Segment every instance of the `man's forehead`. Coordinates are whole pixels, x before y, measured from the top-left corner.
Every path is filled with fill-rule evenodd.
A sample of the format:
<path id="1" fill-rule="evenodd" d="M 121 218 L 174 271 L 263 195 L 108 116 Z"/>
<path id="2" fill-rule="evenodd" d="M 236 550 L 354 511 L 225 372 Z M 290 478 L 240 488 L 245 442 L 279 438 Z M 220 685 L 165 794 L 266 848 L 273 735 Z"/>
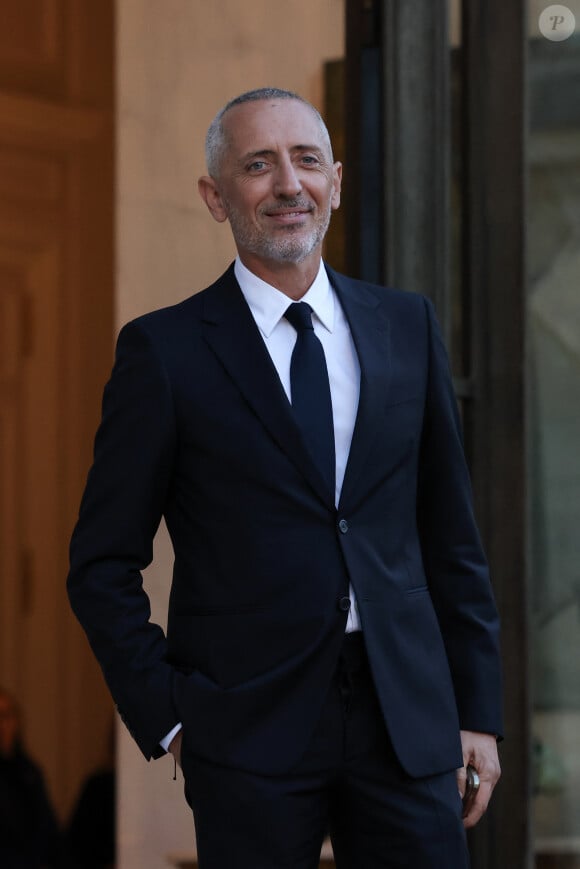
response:
<path id="1" fill-rule="evenodd" d="M 246 134 L 250 135 L 258 131 L 266 133 L 281 129 L 280 125 L 291 115 L 293 124 L 298 120 L 302 129 L 310 129 L 317 140 L 321 138 L 320 124 L 313 110 L 307 104 L 297 100 L 289 99 L 279 100 L 273 99 L 268 100 L 250 101 L 233 106 L 224 116 L 222 122 L 223 128 L 230 137 L 238 138 Z"/>
<path id="2" fill-rule="evenodd" d="M 252 154 L 274 152 L 281 148 L 286 149 L 314 148 L 325 154 L 329 151 L 329 144 L 323 134 L 320 121 L 309 105 L 298 100 L 284 99 L 272 99 L 244 103 L 233 107 L 224 117 L 222 121 L 227 148 L 234 159 L 239 162 Z"/>

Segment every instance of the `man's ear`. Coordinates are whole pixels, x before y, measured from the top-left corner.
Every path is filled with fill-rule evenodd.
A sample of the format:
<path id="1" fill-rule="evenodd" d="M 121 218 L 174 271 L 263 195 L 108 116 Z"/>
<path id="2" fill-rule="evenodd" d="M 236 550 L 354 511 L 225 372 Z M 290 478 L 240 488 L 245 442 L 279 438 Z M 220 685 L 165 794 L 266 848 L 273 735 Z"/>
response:
<path id="1" fill-rule="evenodd" d="M 223 204 L 222 198 L 215 181 L 211 176 L 201 176 L 198 181 L 198 190 L 202 199 L 203 199 L 211 214 L 217 222 L 225 222 L 227 219 L 227 214 Z"/>
<path id="2" fill-rule="evenodd" d="M 332 210 L 336 210 L 340 206 L 342 175 L 342 164 L 339 162 L 335 162 L 333 166 L 332 195 L 331 193 L 331 206 Z"/>

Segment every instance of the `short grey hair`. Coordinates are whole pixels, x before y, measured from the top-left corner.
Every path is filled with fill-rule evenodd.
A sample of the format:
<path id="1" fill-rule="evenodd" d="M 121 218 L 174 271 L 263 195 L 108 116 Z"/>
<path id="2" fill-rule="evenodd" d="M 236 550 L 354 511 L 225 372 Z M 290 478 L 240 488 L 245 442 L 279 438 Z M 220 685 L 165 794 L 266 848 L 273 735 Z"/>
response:
<path id="1" fill-rule="evenodd" d="M 221 162 L 228 145 L 226 134 L 222 123 L 225 115 L 234 107 L 248 102 L 254 102 L 275 99 L 292 100 L 300 102 L 309 108 L 318 122 L 324 141 L 328 146 L 332 161 L 332 147 L 329 133 L 323 118 L 314 106 L 298 94 L 288 90 L 270 87 L 266 87 L 248 91 L 230 100 L 217 114 L 209 126 L 205 143 L 205 152 L 208 174 L 215 179 L 219 176 Z"/>

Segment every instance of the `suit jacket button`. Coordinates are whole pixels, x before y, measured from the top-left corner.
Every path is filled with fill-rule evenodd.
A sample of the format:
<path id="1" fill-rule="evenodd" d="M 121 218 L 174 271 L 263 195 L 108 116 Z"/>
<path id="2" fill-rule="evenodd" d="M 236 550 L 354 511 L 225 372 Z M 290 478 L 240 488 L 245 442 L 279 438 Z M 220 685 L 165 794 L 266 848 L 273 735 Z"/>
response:
<path id="1" fill-rule="evenodd" d="M 344 534 L 346 534 L 349 528 L 349 526 L 347 520 L 343 518 L 339 521 L 338 526 L 339 530 Z"/>
<path id="2" fill-rule="evenodd" d="M 338 607 L 340 611 L 344 612 L 348 612 L 350 608 L 351 604 L 350 598 L 348 596 L 344 596 L 339 599 L 338 603 Z"/>

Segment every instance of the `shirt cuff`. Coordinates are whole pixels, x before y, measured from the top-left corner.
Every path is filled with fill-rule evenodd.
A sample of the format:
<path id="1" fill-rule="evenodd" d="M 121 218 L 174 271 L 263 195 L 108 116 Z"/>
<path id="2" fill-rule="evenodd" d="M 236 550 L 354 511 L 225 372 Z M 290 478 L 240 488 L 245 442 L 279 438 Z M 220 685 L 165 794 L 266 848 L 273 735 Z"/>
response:
<path id="1" fill-rule="evenodd" d="M 160 744 L 163 749 L 167 752 L 169 751 L 169 746 L 176 735 L 182 728 L 182 724 L 178 723 L 164 738 L 160 740 Z"/>

